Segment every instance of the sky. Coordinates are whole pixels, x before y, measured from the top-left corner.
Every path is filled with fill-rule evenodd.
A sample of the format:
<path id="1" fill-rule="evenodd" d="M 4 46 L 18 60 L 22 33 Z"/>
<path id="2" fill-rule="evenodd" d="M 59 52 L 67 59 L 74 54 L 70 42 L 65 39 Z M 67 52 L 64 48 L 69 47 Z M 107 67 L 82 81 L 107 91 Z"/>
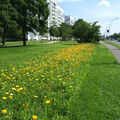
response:
<path id="1" fill-rule="evenodd" d="M 70 15 L 76 20 L 80 18 L 83 19 L 88 22 L 91 23 L 95 21 L 98 21 L 98 25 L 99 23 L 101 26 L 101 33 L 104 35 L 106 31 L 107 27 L 108 29 L 110 24 L 110 34 L 117 33 L 119 33 L 120 31 L 120 0 L 56 0 L 57 4 L 58 5 L 64 10 L 64 14 L 66 15 Z"/>

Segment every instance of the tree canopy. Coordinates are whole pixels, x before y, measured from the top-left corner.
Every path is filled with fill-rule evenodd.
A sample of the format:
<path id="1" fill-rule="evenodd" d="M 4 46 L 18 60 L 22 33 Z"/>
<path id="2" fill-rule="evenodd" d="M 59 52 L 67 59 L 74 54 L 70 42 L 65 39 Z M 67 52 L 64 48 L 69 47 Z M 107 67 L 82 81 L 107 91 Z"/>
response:
<path id="1" fill-rule="evenodd" d="M 64 41 L 65 40 L 72 38 L 72 26 L 65 23 L 62 23 L 60 26 L 60 35 Z"/>
<path id="2" fill-rule="evenodd" d="M 98 22 L 88 23 L 82 19 L 78 19 L 73 26 L 73 34 L 76 39 L 78 39 L 78 42 L 90 42 L 99 41 L 100 37 L 100 25 L 97 25 Z"/>
<path id="3" fill-rule="evenodd" d="M 0 0 L 0 26 L 3 30 L 3 44 L 4 44 L 6 36 L 7 31 L 6 31 L 9 27 L 9 29 L 13 29 L 13 27 L 17 28 L 19 31 L 21 28 L 23 39 L 23 44 L 26 45 L 26 40 L 28 32 L 37 32 L 42 33 L 47 31 L 47 20 L 49 15 L 49 11 L 48 4 L 46 0 Z"/>
<path id="4" fill-rule="evenodd" d="M 18 14 L 17 13 L 16 9 L 12 6 L 10 0 L 0 0 L 0 25 L 1 29 L 2 43 L 4 46 L 5 42 L 5 38 L 7 37 L 8 33 L 9 30 L 12 29 L 16 29 L 17 27 L 17 22 L 14 20 L 16 19 Z"/>
<path id="5" fill-rule="evenodd" d="M 120 33 L 114 33 L 114 34 L 109 37 L 116 40 L 119 39 L 120 39 Z"/>

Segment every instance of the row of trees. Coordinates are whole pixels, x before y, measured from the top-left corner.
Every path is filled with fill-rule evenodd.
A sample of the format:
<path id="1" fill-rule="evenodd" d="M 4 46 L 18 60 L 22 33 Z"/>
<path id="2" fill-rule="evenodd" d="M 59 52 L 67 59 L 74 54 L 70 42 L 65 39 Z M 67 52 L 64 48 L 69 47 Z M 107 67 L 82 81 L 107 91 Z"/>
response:
<path id="1" fill-rule="evenodd" d="M 110 38 L 116 40 L 120 39 L 120 33 L 114 33 L 114 34 L 110 36 Z"/>
<path id="2" fill-rule="evenodd" d="M 59 27 L 55 25 L 54 25 L 50 27 L 50 31 L 49 31 L 51 36 L 60 37 L 62 37 L 63 40 L 71 40 L 72 38 L 76 39 L 79 43 L 84 42 L 94 42 L 99 41 L 101 37 L 100 32 L 100 25 L 97 25 L 97 22 L 89 23 L 88 23 L 82 19 L 78 19 L 73 26 L 69 25 L 65 23 L 63 23 L 59 26 L 61 27 Z"/>
<path id="3" fill-rule="evenodd" d="M 49 11 L 48 4 L 46 0 L 0 0 L 0 32 L 2 39 L 2 43 L 4 46 L 6 38 L 9 38 L 23 39 L 23 45 L 26 45 L 26 36 L 28 32 L 38 32 L 42 35 L 45 33 L 43 32 L 47 32 L 47 20 L 49 15 Z M 21 37 L 22 35 L 22 38 Z"/>
<path id="4" fill-rule="evenodd" d="M 45 33 L 49 32 L 51 36 L 60 37 L 62 37 L 62 40 L 70 40 L 73 38 L 74 38 L 79 42 L 84 42 L 99 41 L 100 37 L 100 26 L 96 24 L 98 23 L 96 22 L 92 23 L 88 23 L 82 19 L 78 19 L 73 26 L 63 23 L 59 26 L 61 27 L 56 26 L 55 24 L 48 29 L 47 20 L 48 20 L 49 12 L 48 4 L 46 0 L 0 0 L 0 37 L 2 37 L 2 44 L 4 45 L 6 40 L 8 39 L 23 40 L 23 45 L 26 45 L 26 40 L 28 32 L 32 32 L 34 33 L 38 32 L 40 35 L 44 35 Z"/>

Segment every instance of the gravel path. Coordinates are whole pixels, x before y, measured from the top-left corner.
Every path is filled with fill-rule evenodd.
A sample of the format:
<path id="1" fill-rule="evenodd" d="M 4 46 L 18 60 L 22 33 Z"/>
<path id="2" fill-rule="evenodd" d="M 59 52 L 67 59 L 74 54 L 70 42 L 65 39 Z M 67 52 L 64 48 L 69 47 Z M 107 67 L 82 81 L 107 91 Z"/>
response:
<path id="1" fill-rule="evenodd" d="M 43 44 L 51 44 L 59 42 L 60 41 L 52 41 L 45 43 L 40 43 Z"/>
<path id="2" fill-rule="evenodd" d="M 116 58 L 118 62 L 119 64 L 120 62 L 120 50 L 114 46 L 109 44 L 107 44 L 102 41 L 99 42 L 103 44 L 113 53 L 113 54 Z"/>

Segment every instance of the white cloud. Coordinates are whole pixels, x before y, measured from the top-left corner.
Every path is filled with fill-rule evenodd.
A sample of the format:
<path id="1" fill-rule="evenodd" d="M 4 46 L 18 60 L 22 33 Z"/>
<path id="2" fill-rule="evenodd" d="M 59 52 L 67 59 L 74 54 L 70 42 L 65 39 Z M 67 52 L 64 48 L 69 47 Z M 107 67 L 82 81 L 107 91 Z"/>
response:
<path id="1" fill-rule="evenodd" d="M 101 18 L 116 17 L 120 17 L 120 14 L 114 11 L 110 10 L 105 10 L 103 11 L 102 11 L 98 14 L 96 14 L 96 17 Z"/>
<path id="2" fill-rule="evenodd" d="M 99 3 L 98 4 L 99 6 L 103 6 L 103 5 L 107 7 L 110 7 L 110 4 L 108 0 L 103 0 Z"/>
<path id="3" fill-rule="evenodd" d="M 120 7 L 120 4 L 118 4 L 118 7 Z"/>
<path id="4" fill-rule="evenodd" d="M 69 2 L 67 1 L 72 2 L 80 1 L 81 2 L 85 0 L 54 0 L 57 2 Z"/>

